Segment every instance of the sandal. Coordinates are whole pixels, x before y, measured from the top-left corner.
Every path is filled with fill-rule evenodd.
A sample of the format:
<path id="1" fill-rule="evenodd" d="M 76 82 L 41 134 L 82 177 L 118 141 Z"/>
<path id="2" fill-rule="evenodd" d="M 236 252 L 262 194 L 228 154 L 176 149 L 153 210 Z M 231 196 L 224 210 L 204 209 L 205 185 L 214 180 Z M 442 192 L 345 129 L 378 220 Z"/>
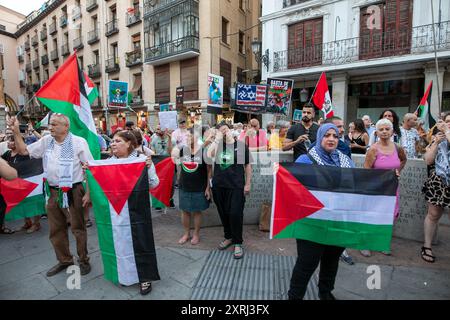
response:
<path id="1" fill-rule="evenodd" d="M 232 240 L 230 239 L 226 239 L 224 240 L 219 244 L 218 249 L 221 250 L 225 250 L 231 246 L 232 244 Z"/>
<path id="2" fill-rule="evenodd" d="M 191 240 L 191 244 L 193 245 L 197 245 L 198 244 L 200 240 L 199 241 L 199 236 L 196 236 L 194 235 Z"/>
<path id="3" fill-rule="evenodd" d="M 0 234 L 12 234 L 16 232 L 5 226 L 1 228 L 0 229 Z"/>
<path id="4" fill-rule="evenodd" d="M 429 263 L 434 263 L 435 261 L 435 257 L 432 253 L 432 249 L 427 247 L 422 247 L 421 250 L 421 256 L 423 260 Z M 427 252 L 428 251 L 432 254 L 428 254 Z M 424 258 L 427 257 L 428 259 Z"/>
<path id="5" fill-rule="evenodd" d="M 241 244 L 236 244 L 234 248 L 234 259 L 241 259 L 243 256 L 244 252 Z"/>
<path id="6" fill-rule="evenodd" d="M 40 224 L 34 224 L 27 230 L 26 231 L 27 234 L 31 234 L 32 233 L 40 230 L 41 228 Z"/>
<path id="7" fill-rule="evenodd" d="M 179 240 L 178 243 L 182 245 L 186 243 L 190 238 L 190 236 L 187 236 L 186 235 L 182 236 Z"/>

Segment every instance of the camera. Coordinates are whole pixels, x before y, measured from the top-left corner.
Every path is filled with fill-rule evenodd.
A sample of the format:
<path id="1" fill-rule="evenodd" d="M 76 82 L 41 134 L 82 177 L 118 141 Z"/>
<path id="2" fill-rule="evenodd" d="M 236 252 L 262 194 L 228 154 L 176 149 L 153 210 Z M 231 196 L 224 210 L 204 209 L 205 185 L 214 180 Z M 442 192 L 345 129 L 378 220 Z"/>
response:
<path id="1" fill-rule="evenodd" d="M 27 129 L 28 129 L 28 125 L 26 124 L 21 124 L 20 123 L 19 128 L 20 133 L 26 133 Z"/>

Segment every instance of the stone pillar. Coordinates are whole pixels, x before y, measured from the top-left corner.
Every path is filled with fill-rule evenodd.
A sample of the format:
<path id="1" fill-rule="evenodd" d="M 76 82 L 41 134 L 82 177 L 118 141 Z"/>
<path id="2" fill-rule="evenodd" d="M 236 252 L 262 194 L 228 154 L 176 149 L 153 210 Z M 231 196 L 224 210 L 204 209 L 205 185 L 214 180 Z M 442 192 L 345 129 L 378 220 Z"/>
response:
<path id="1" fill-rule="evenodd" d="M 334 114 L 339 117 L 340 117 L 346 122 L 347 113 L 348 93 L 348 84 L 349 82 L 347 73 L 341 73 L 337 74 L 333 74 L 332 79 L 332 103 L 334 107 Z"/>
<path id="2" fill-rule="evenodd" d="M 434 62 L 430 62 L 425 64 L 425 68 L 424 72 L 425 76 L 424 90 L 425 92 L 430 82 L 433 81 L 433 84 L 431 100 L 431 104 L 430 108 L 432 116 L 436 119 L 438 119 L 439 113 L 438 97 L 437 82 L 437 78 L 439 79 L 440 95 L 440 100 L 442 105 L 442 95 L 444 80 L 444 73 L 446 69 L 446 66 L 440 65 L 439 67 L 438 74 L 436 74 L 436 68 Z"/>

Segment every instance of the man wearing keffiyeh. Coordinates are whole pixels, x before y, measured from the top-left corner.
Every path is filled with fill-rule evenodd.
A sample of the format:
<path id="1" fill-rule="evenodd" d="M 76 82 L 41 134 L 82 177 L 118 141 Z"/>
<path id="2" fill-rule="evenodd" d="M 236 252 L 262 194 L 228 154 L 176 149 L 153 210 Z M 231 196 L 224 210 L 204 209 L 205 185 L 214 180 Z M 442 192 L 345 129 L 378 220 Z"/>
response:
<path id="1" fill-rule="evenodd" d="M 16 118 L 8 119 L 8 124 L 14 133 L 16 147 L 20 154 L 28 155 L 32 158 L 43 158 L 44 168 L 44 174 L 48 191 L 47 213 L 48 217 L 50 232 L 49 238 L 54 248 L 58 263 L 47 272 L 48 278 L 64 270 L 69 266 L 74 264 L 73 257 L 69 249 L 68 227 L 66 218 L 68 209 L 70 220 L 70 224 L 72 232 L 76 240 L 81 275 L 87 274 L 91 271 L 87 248 L 87 234 L 83 208 L 89 204 L 89 197 L 85 195 L 85 190 L 82 183 L 84 179 L 82 164 L 94 159 L 93 158 L 85 139 L 73 135 L 69 132 L 70 122 L 68 118 L 62 114 L 54 113 L 51 117 L 49 124 L 50 135 L 45 136 L 36 142 L 26 146 L 20 137 L 19 124 Z"/>

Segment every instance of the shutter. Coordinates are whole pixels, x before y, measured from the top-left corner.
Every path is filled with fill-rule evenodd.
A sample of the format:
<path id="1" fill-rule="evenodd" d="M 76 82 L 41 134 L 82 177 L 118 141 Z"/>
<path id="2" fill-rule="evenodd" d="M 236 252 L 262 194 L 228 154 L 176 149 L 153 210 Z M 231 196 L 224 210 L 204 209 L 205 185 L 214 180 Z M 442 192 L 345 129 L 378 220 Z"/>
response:
<path id="1" fill-rule="evenodd" d="M 381 57 L 383 53 L 383 30 L 376 28 L 369 28 L 368 25 L 369 18 L 371 18 L 371 13 L 367 12 L 369 6 L 360 8 L 360 31 L 359 52 L 360 54 L 359 59 L 369 59 L 374 58 Z M 381 13 L 380 22 L 381 26 L 383 26 L 384 14 L 384 3 L 375 5 L 379 7 L 379 12 Z"/>
<path id="2" fill-rule="evenodd" d="M 390 56 L 410 53 L 412 20 L 412 0 L 387 0 L 385 10 L 385 34 L 384 41 L 383 56 Z"/>
<path id="3" fill-rule="evenodd" d="M 166 64 L 161 66 L 155 66 L 154 70 L 155 72 L 155 99 L 156 103 L 165 103 L 170 102 L 170 64 Z"/>
<path id="4" fill-rule="evenodd" d="M 198 100 L 198 58 L 194 58 L 190 59 L 181 61 L 180 66 L 180 70 L 181 84 L 184 88 L 184 99 L 188 101 L 189 100 Z"/>
<path id="5" fill-rule="evenodd" d="M 220 74 L 224 79 L 223 98 L 224 102 L 229 102 L 230 100 L 230 94 L 229 90 L 231 85 L 231 72 L 232 64 L 222 59 L 220 59 Z"/>
<path id="6" fill-rule="evenodd" d="M 308 20 L 291 25 L 288 29 L 288 69 L 317 65 L 321 65 L 322 61 L 323 24 L 323 18 Z"/>

